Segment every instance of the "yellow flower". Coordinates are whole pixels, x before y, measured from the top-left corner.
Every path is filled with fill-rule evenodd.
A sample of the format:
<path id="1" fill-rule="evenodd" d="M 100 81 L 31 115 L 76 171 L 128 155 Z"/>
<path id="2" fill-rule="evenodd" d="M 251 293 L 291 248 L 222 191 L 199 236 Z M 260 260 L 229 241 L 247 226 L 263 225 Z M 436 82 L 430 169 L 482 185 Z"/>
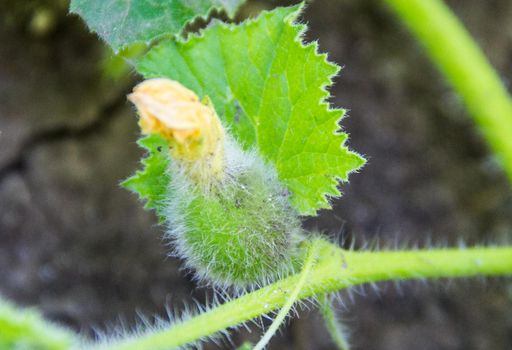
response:
<path id="1" fill-rule="evenodd" d="M 216 113 L 211 105 L 202 103 L 195 93 L 175 81 L 163 78 L 145 80 L 136 86 L 128 98 L 136 107 L 140 116 L 139 123 L 143 133 L 155 133 L 160 135 L 169 142 L 171 155 L 176 160 L 182 162 L 190 172 L 191 176 L 200 181 L 208 180 L 212 177 L 222 176 L 224 148 L 224 130 Z"/>

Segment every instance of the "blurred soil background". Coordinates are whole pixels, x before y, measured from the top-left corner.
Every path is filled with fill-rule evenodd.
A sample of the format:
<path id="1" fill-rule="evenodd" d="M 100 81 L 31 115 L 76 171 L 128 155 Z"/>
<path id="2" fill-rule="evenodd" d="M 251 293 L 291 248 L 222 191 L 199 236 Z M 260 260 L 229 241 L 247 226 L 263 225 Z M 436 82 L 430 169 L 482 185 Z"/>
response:
<path id="1" fill-rule="evenodd" d="M 136 196 L 119 187 L 119 182 L 136 170 L 142 152 L 135 144 L 138 133 L 135 115 L 125 96 L 139 77 L 122 72 L 102 43 L 87 31 L 80 18 L 67 15 L 67 1 L 0 0 L 0 293 L 20 305 L 40 308 L 47 318 L 63 323 L 87 335 L 122 323 L 127 327 L 137 324 L 138 315 L 165 314 L 165 304 L 178 311 L 195 299 L 203 302 L 209 291 L 196 288 L 185 272 L 179 270 L 180 262 L 166 256 L 166 246 L 154 215 L 144 211 Z M 342 187 L 346 195 L 334 202 L 334 211 L 323 211 L 318 218 L 308 219 L 305 224 L 333 236 L 344 235 L 346 245 L 355 242 L 357 248 L 380 241 L 381 246 L 446 245 L 512 242 L 512 190 L 459 100 L 400 22 L 379 0 L 328 0 L 310 3 L 303 19 L 312 27 L 305 39 L 319 41 L 321 49 L 344 68 L 332 89 L 333 103 L 351 110 L 341 125 L 351 136 L 349 145 L 369 158 L 367 166 Z M 383 283 L 377 292 L 371 288 L 342 295 L 338 313 L 349 328 L 354 349 L 396 350 L 400 349 L 435 350 L 512 349 L 512 286 L 510 279 L 472 280 L 401 284 L 400 288 Z M 512 2 L 508 0 L 459 0 L 449 2 L 510 87 L 512 76 Z M 317 312 L 304 310 L 272 341 L 270 349 L 334 349 Z M 251 334 L 245 330 L 233 332 L 232 342 L 239 344 L 245 339 L 257 340 L 261 334 L 254 326 Z M 241 14 L 247 14 L 277 5 L 273 2 L 250 1 Z M 227 341 L 220 348 L 235 347 Z"/>

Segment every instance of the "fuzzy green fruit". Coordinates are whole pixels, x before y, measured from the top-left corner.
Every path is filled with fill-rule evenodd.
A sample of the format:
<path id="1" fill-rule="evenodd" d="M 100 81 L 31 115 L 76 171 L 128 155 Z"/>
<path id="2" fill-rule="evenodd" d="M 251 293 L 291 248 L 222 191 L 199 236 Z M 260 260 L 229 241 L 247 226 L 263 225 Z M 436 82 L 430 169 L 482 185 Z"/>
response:
<path id="1" fill-rule="evenodd" d="M 270 282 L 292 271 L 295 241 L 301 234 L 301 225 L 297 214 L 288 201 L 288 190 L 279 182 L 275 169 L 266 163 L 253 151 L 244 151 L 227 133 L 209 99 L 205 98 L 201 102 L 196 94 L 179 83 L 165 78 L 148 79 L 137 85 L 128 97 L 136 106 L 140 117 L 139 124 L 144 133 L 160 135 L 168 143 L 171 160 L 168 167 L 169 188 L 164 197 L 168 199 L 162 214 L 169 228 L 168 236 L 175 244 L 175 256 L 185 259 L 186 266 L 196 271 L 198 279 L 220 287 L 249 288 Z"/>
<path id="2" fill-rule="evenodd" d="M 214 182 L 206 189 L 200 184 L 192 182 L 180 165 L 174 161 L 170 168 L 171 182 L 169 193 L 170 202 L 167 209 L 168 235 L 174 241 L 176 249 L 175 255 L 184 258 L 188 267 L 196 270 L 198 279 L 217 286 L 245 288 L 268 283 L 291 271 L 293 251 L 302 232 L 300 221 L 295 211 L 290 205 L 288 199 L 288 191 L 279 183 L 275 169 L 264 163 L 256 153 L 243 151 L 234 141 L 226 141 L 224 175 L 220 180 Z"/>

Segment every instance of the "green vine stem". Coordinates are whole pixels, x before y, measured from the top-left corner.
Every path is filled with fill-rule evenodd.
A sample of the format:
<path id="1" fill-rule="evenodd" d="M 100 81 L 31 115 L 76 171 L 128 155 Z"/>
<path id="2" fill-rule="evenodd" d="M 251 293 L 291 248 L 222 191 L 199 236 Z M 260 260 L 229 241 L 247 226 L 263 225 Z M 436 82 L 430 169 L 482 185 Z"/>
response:
<path id="1" fill-rule="evenodd" d="M 277 331 L 279 327 L 286 317 L 292 308 L 305 284 L 316 261 L 317 244 L 311 244 L 308 250 L 307 255 L 304 261 L 301 273 L 297 283 L 291 293 L 269 328 L 259 342 L 255 346 L 253 350 L 263 350 L 270 340 Z"/>
<path id="2" fill-rule="evenodd" d="M 440 0 L 384 0 L 397 13 L 417 38 L 426 48 L 429 55 L 455 89 L 460 95 L 494 151 L 512 182 L 512 101 L 503 83 L 482 52 L 461 23 L 449 8 Z"/>
<path id="3" fill-rule="evenodd" d="M 66 350 L 72 348 L 78 337 L 70 330 L 52 323 L 46 320 L 36 311 L 32 309 L 21 309 L 0 297 L 0 349 L 35 349 L 58 350 Z"/>
<path id="4" fill-rule="evenodd" d="M 317 295 L 317 297 L 319 304 L 319 308 L 322 315 L 324 319 L 327 330 L 331 336 L 332 340 L 339 350 L 349 350 L 350 348 L 348 341 L 341 324 L 336 317 L 331 300 L 330 301 L 328 295 L 324 294 Z"/>
<path id="5" fill-rule="evenodd" d="M 316 239 L 308 244 L 318 245 L 318 259 L 298 297 L 302 299 L 365 283 L 394 280 L 453 277 L 469 277 L 479 275 L 494 276 L 512 274 L 512 246 L 485 248 L 390 251 L 349 251 L 343 250 L 325 241 Z M 299 273 L 219 306 L 209 311 L 175 325 L 168 329 L 158 330 L 136 337 L 109 344 L 107 348 L 112 350 L 165 349 L 181 346 L 198 340 L 270 312 L 283 306 L 295 288 L 301 276 Z"/>

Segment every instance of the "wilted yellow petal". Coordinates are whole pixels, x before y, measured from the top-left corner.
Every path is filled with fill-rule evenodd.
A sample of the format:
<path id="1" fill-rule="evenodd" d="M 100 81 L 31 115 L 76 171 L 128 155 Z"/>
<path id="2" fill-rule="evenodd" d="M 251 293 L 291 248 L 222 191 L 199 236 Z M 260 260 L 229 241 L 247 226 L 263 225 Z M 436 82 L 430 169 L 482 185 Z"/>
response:
<path id="1" fill-rule="evenodd" d="M 163 78 L 150 79 L 138 84 L 128 98 L 136 107 L 140 116 L 139 125 L 144 133 L 156 133 L 168 140 L 171 146 L 171 155 L 177 160 L 185 163 L 194 177 L 202 179 L 222 174 L 223 159 L 224 131 L 219 119 L 213 107 L 202 103 L 195 93 L 175 81 Z"/>

